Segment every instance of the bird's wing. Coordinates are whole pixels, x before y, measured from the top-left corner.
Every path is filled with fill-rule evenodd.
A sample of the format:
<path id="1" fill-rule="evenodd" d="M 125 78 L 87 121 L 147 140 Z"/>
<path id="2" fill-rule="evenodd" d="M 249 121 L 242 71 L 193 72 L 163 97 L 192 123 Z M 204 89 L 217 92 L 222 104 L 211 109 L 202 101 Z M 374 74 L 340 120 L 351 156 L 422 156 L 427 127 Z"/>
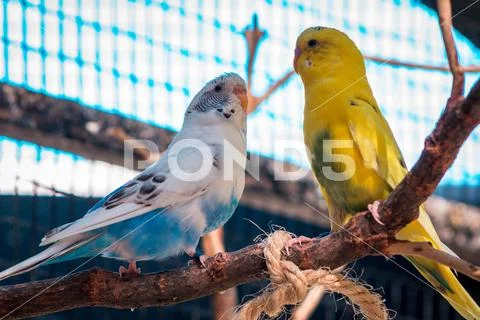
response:
<path id="1" fill-rule="evenodd" d="M 218 169 L 212 164 L 208 173 L 196 181 L 185 181 L 179 178 L 177 173 L 168 169 L 168 157 L 176 157 L 177 168 L 179 168 L 184 172 L 196 172 L 203 161 L 199 151 L 193 148 L 187 148 L 178 153 L 166 152 L 159 161 L 131 180 L 105 197 L 89 210 L 85 216 L 69 225 L 59 227 L 46 234 L 40 245 L 46 245 L 71 236 L 105 227 L 152 211 L 163 207 L 165 211 L 172 207 L 184 204 L 206 192 L 219 173 Z M 210 146 L 213 156 L 217 151 L 214 146 Z"/>
<path id="2" fill-rule="evenodd" d="M 363 161 L 366 167 L 372 169 L 393 189 L 400 183 L 408 171 L 404 162 L 403 157 L 389 126 L 377 107 L 372 106 L 366 101 L 359 99 L 354 100 L 355 105 L 350 109 L 348 114 L 350 132 L 356 146 L 362 156 Z M 427 241 L 432 243 L 436 246 L 450 252 L 452 251 L 442 243 L 428 215 L 422 206 L 418 219 L 411 223 L 397 234 L 397 238 L 412 241 Z"/>
<path id="3" fill-rule="evenodd" d="M 392 189 L 396 187 L 407 173 L 407 169 L 402 155 L 390 127 L 377 107 L 362 99 L 352 99 L 347 115 L 349 130 L 355 145 L 362 157 L 363 162 L 366 167 L 375 171 L 379 177 L 385 181 Z"/>

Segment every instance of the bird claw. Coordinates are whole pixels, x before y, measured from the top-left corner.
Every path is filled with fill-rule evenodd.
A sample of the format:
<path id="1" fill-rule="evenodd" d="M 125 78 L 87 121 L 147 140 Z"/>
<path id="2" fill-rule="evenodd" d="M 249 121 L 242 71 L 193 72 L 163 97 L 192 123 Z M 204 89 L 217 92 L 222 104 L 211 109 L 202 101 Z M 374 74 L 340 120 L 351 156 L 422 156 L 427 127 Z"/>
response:
<path id="1" fill-rule="evenodd" d="M 368 204 L 367 209 L 368 207 L 368 210 L 372 215 L 375 221 L 381 225 L 385 225 L 384 224 L 380 219 L 380 216 L 378 212 L 379 207 L 381 203 L 381 202 L 377 200 L 372 204 Z"/>
<path id="2" fill-rule="evenodd" d="M 141 269 L 139 268 L 137 268 L 136 263 L 135 261 L 130 261 L 129 264 L 128 268 L 123 267 L 125 266 L 121 266 L 120 265 L 119 270 L 120 277 L 136 276 L 140 274 L 141 273 Z"/>
<path id="3" fill-rule="evenodd" d="M 205 268 L 207 266 L 206 265 L 205 261 L 209 258 L 207 255 L 201 254 L 201 251 L 193 249 L 194 248 L 189 248 L 185 250 L 185 252 L 186 254 L 193 258 L 194 259 L 189 260 L 188 262 L 188 266 L 194 265 L 199 263 L 201 266 Z"/>
<path id="4" fill-rule="evenodd" d="M 188 266 L 193 266 L 191 265 L 199 264 L 204 268 L 206 268 L 206 264 L 205 261 L 209 258 L 207 255 L 203 255 L 202 253 L 202 255 L 194 257 L 188 261 Z"/>
<path id="5" fill-rule="evenodd" d="M 289 249 L 293 246 L 297 244 L 301 245 L 300 246 L 305 243 L 308 243 L 313 241 L 313 239 L 305 236 L 301 236 L 299 237 L 293 238 L 288 241 L 287 242 L 285 245 L 285 250 L 288 256 L 289 255 L 290 255 Z"/>

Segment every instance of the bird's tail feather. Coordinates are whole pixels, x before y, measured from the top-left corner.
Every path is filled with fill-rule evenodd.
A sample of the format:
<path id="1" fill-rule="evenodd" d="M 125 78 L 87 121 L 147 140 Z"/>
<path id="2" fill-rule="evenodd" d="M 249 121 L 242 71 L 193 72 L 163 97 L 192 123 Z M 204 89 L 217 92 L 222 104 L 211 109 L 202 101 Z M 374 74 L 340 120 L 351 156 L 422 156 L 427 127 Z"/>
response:
<path id="1" fill-rule="evenodd" d="M 423 258 L 411 257 L 407 258 L 430 283 L 450 304 L 460 314 L 466 319 L 471 320 L 480 320 L 480 309 L 478 305 L 460 283 L 450 268 L 432 261 Z"/>
<path id="2" fill-rule="evenodd" d="M 87 243 L 96 238 L 99 235 L 95 235 L 87 238 L 83 237 L 75 237 L 75 238 L 58 242 L 52 245 L 43 251 L 11 267 L 5 270 L 0 272 L 0 281 L 10 277 L 24 273 L 32 270 L 44 264 L 48 264 L 52 260 L 62 255 L 82 246 Z"/>
<path id="3" fill-rule="evenodd" d="M 466 319 L 471 320 L 480 320 L 480 308 L 470 295 L 463 287 L 450 268 L 446 266 L 422 257 L 406 257 L 428 281 L 451 305 L 460 314 Z M 440 241 L 426 212 L 421 207 L 419 219 L 412 222 L 395 235 L 398 240 L 420 241 L 429 242 L 437 249 L 451 253 L 451 250 Z"/>
<path id="4" fill-rule="evenodd" d="M 47 232 L 41 240 L 40 246 L 42 246 L 43 241 L 44 242 L 54 235 L 69 227 L 72 223 L 68 223 L 63 225 L 62 225 L 58 227 L 54 228 Z"/>

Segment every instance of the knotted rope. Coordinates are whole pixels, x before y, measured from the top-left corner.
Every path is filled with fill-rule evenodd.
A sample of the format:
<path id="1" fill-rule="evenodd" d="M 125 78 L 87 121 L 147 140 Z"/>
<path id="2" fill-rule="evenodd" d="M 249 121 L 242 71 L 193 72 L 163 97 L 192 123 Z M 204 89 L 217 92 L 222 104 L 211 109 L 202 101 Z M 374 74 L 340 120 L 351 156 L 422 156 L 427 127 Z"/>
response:
<path id="1" fill-rule="evenodd" d="M 263 313 L 271 317 L 276 317 L 282 312 L 285 305 L 295 305 L 304 299 L 309 289 L 315 286 L 322 286 L 325 290 L 342 294 L 352 302 L 368 320 L 389 320 L 388 312 L 380 295 L 370 292 L 369 288 L 354 281 L 339 273 L 333 273 L 329 270 L 323 268 L 316 270 L 301 270 L 293 262 L 286 260 L 281 260 L 283 248 L 292 237 L 287 231 L 276 231 L 266 239 L 264 254 L 271 281 L 271 285 L 258 296 L 249 301 L 236 312 L 233 320 L 258 320 Z"/>

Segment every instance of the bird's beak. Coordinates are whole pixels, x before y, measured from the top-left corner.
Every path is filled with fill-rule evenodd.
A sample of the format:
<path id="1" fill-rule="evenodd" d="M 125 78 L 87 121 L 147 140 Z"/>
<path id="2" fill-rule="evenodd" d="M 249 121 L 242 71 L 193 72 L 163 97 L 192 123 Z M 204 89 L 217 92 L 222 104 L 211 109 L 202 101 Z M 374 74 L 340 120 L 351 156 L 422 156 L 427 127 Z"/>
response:
<path id="1" fill-rule="evenodd" d="M 294 53 L 293 67 L 296 73 L 298 74 L 297 66 L 297 62 L 299 58 L 302 53 L 301 49 L 299 48 L 301 47 L 296 47 Z"/>
<path id="2" fill-rule="evenodd" d="M 233 94 L 239 99 L 243 110 L 246 112 L 248 105 L 247 91 L 246 90 L 244 86 L 235 86 L 233 90 Z"/>

